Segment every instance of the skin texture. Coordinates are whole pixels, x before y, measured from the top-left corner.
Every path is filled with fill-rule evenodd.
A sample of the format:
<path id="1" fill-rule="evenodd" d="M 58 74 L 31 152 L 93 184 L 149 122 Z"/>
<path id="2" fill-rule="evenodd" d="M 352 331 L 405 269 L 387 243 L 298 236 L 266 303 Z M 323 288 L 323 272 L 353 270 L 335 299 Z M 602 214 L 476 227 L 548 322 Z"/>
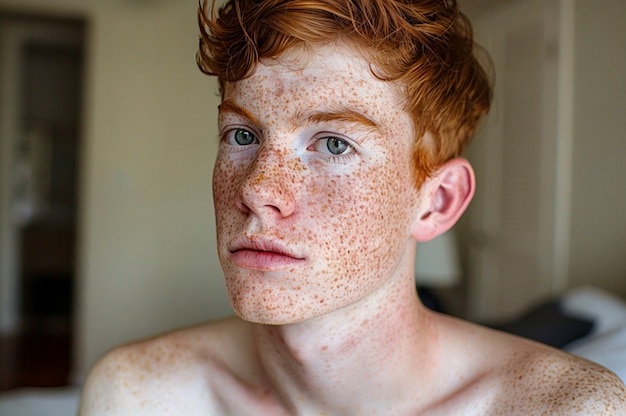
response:
<path id="1" fill-rule="evenodd" d="M 447 162 L 417 190 L 411 173 L 412 130 L 397 86 L 377 79 L 371 74 L 367 61 L 345 49 L 324 48 L 313 55 L 292 54 L 260 65 L 252 77 L 226 87 L 220 114 L 220 148 L 214 174 L 214 193 L 218 230 L 218 250 L 231 300 L 238 317 L 182 330 L 113 350 L 96 365 L 86 384 L 81 409 L 81 415 L 451 415 L 521 415 L 626 414 L 624 386 L 609 370 L 551 348 L 427 311 L 415 294 L 413 275 L 415 241 L 424 241 L 445 231 L 455 223 L 473 196 L 474 180 L 470 165 L 462 158 Z M 331 151 L 344 148 L 348 152 L 334 156 Z"/>
<path id="2" fill-rule="evenodd" d="M 285 74 L 283 65 L 262 65 L 254 76 L 227 88 L 220 110 L 220 129 L 222 137 L 214 175 L 214 195 L 217 217 L 219 255 L 234 308 L 244 319 L 260 323 L 281 324 L 297 322 L 338 309 L 363 298 L 402 270 L 399 265 L 411 255 L 411 226 L 417 216 L 419 197 L 411 171 L 411 122 L 395 92 L 384 82 L 374 82 L 364 62 L 330 55 L 310 66 Z M 238 238 L 246 246 L 257 240 L 281 245 L 301 260 L 284 266 L 245 267 L 243 257 L 255 255 L 250 251 L 234 255 L 231 251 Z M 328 137 L 339 137 L 355 148 L 342 155 L 332 155 L 328 149 Z M 248 146 L 231 145 L 240 128 L 254 134 L 259 142 Z M 299 62 L 293 62 L 295 69 L 303 65 Z M 346 69 L 338 74 L 336 67 Z M 358 113 L 364 120 L 355 119 Z"/>

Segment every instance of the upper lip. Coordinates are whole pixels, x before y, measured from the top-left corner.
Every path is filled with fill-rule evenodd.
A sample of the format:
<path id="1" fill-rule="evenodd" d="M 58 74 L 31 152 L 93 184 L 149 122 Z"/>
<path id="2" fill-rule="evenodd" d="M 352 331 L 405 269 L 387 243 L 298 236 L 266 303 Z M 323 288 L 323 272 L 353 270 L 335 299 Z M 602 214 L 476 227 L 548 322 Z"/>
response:
<path id="1" fill-rule="evenodd" d="M 242 237 L 238 237 L 232 240 L 228 247 L 229 252 L 233 253 L 244 250 L 249 250 L 271 252 L 297 259 L 303 259 L 304 257 L 280 241 L 275 239 L 271 239 L 264 237 L 254 237 L 244 236 Z"/>

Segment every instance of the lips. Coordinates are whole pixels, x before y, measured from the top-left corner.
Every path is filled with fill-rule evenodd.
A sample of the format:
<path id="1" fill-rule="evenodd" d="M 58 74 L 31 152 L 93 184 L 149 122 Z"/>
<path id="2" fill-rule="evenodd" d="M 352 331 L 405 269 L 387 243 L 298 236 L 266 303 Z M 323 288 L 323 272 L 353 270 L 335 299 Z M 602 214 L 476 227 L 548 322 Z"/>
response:
<path id="1" fill-rule="evenodd" d="M 267 271 L 282 269 L 288 267 L 292 267 L 305 261 L 304 256 L 277 240 L 262 238 L 258 238 L 241 237 L 235 239 L 229 244 L 228 249 L 230 253 L 230 258 L 237 266 L 249 269 Z"/>

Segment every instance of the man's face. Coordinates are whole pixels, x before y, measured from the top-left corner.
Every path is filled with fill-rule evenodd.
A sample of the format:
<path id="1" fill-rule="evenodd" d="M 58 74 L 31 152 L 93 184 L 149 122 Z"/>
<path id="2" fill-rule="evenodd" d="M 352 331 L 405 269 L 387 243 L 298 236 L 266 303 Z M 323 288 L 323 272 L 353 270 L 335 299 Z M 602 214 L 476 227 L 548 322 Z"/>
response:
<path id="1" fill-rule="evenodd" d="M 213 180 L 218 236 L 218 251 L 232 305 L 241 318 L 259 323 L 282 324 L 297 322 L 342 308 L 360 300 L 399 276 L 408 262 L 411 226 L 417 218 L 419 194 L 414 181 L 412 155 L 413 127 L 396 86 L 373 77 L 367 61 L 346 50 L 323 49 L 309 59 L 281 60 L 258 66 L 253 76 L 226 87 L 219 115 L 220 142 Z"/>

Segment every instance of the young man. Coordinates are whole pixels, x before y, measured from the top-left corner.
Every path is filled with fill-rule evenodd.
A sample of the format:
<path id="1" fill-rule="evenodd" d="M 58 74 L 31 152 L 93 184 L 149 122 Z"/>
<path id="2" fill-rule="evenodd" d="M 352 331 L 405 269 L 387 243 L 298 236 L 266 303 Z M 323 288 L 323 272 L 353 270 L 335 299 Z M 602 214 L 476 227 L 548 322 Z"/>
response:
<path id="1" fill-rule="evenodd" d="M 220 146 L 214 173 L 214 199 L 217 217 L 219 255 L 231 300 L 238 317 L 183 330 L 114 350 L 96 366 L 85 386 L 81 415 L 519 415 L 626 414 L 625 386 L 608 370 L 548 347 L 431 312 L 421 305 L 415 292 L 413 264 L 416 241 L 426 241 L 448 230 L 465 210 L 474 192 L 474 178 L 470 164 L 458 157 L 489 104 L 491 92 L 485 73 L 475 58 L 470 26 L 452 0 L 231 0 L 217 15 L 203 7 L 199 11 L 202 33 L 198 60 L 202 71 L 219 77 L 222 96 L 219 119 Z"/>

